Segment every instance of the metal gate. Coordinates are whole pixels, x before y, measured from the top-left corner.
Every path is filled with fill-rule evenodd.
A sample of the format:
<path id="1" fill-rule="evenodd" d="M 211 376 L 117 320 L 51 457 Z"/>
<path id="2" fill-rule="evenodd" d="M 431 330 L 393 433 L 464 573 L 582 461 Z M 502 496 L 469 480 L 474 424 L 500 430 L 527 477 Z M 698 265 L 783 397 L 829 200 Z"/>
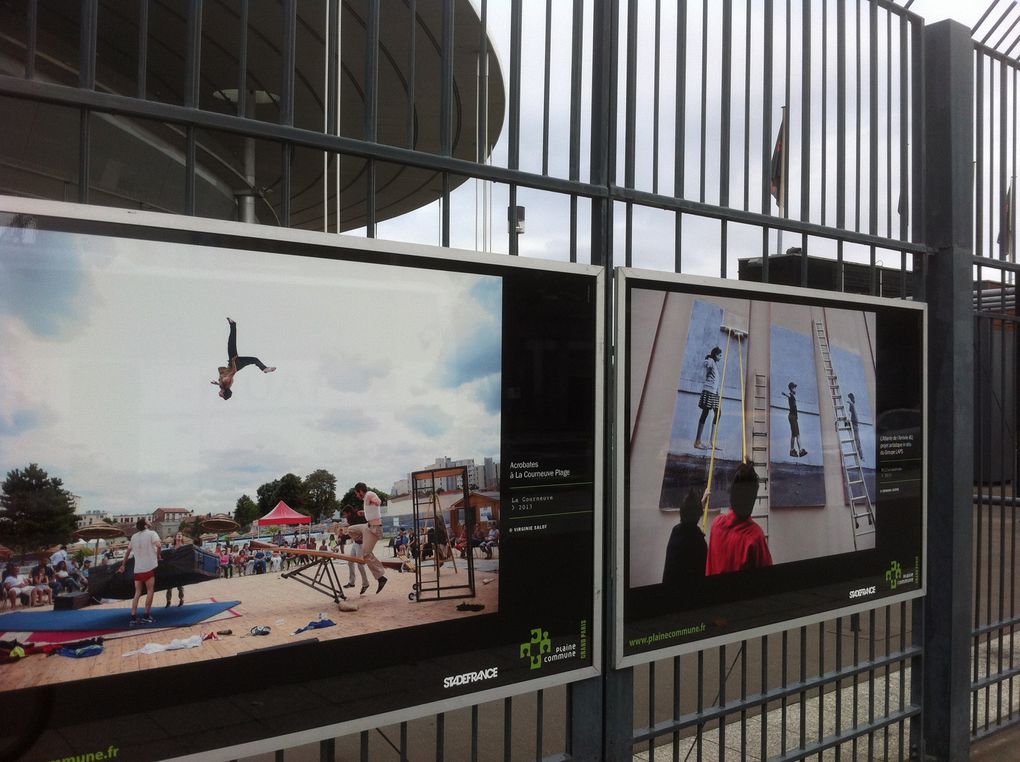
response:
<path id="1" fill-rule="evenodd" d="M 109 205 L 135 204 L 107 185 L 116 147 L 103 138 L 112 119 L 157 138 L 174 165 L 163 199 L 138 206 L 522 255 L 711 275 L 930 301 L 943 352 L 962 351 L 964 322 L 977 373 L 973 391 L 973 441 L 949 414 L 970 415 L 958 389 L 932 391 L 932 511 L 940 523 L 973 498 L 972 529 L 943 536 L 932 575 L 948 572 L 955 583 L 915 605 L 900 604 L 630 669 L 575 684 L 276 753 L 277 759 L 538 759 L 867 758 L 901 759 L 927 751 L 946 758 L 965 741 L 1016 721 L 1016 501 L 1016 264 L 998 258 L 996 240 L 1015 200 L 1017 73 L 1006 12 L 981 19 L 992 32 L 960 54 L 957 30 L 926 29 L 922 18 L 890 0 L 605 0 L 474 2 L 475 16 L 465 25 L 464 4 L 450 0 L 280 2 L 272 5 L 274 36 L 254 35 L 251 16 L 267 8 L 245 0 L 232 4 L 228 34 L 210 21 L 227 6 L 213 0 L 57 3 L 29 0 L 2 8 L 7 57 L 0 78 L 0 114 L 28 108 L 64 127 L 66 148 L 46 166 L 22 166 L 5 156 L 4 192 L 18 192 L 21 177 L 41 178 L 35 195 Z M 949 708 L 962 685 L 934 677 L 942 656 L 941 617 L 969 649 L 971 714 L 967 737 L 950 736 Z M 979 287 L 943 321 L 955 278 L 932 234 L 932 215 L 958 215 L 961 205 L 972 224 L 956 293 L 974 277 Z M 229 209 L 207 204 L 204 164 L 217 143 L 241 189 Z M 427 203 L 411 225 L 402 225 L 387 190 L 400 175 L 416 177 Z M 233 91 L 206 92 L 205 66 L 222 55 L 233 44 Z M 928 117 L 955 76 L 975 86 L 975 101 L 956 91 L 948 125 Z M 346 120 L 339 70 L 359 70 L 359 118 Z M 180 30 L 181 49 L 170 53 L 148 45 L 156 24 Z M 380 17 L 405 30 L 404 62 L 393 63 Z M 974 191 L 960 185 L 972 145 L 955 120 L 976 124 Z M 54 30 L 73 30 L 74 52 L 57 57 L 45 44 Z M 322 57 L 321 82 L 307 80 L 298 53 L 312 48 Z M 406 74 L 399 97 L 383 89 L 380 72 L 387 65 Z M 272 53 L 274 76 L 254 78 L 255 50 Z M 114 27 L 133 29 L 138 43 L 119 49 L 112 42 Z M 455 67 L 457 49 L 474 51 L 471 77 Z M 107 77 L 110 60 L 126 60 L 127 81 Z M 345 58 L 352 28 L 360 58 Z M 310 90 L 317 104 L 308 119 L 302 100 Z M 780 163 L 772 159 L 779 134 L 786 136 Z M 949 612 L 967 609 L 965 633 Z M 938 231 L 957 244 L 961 227 Z M 381 130 L 380 109 L 389 112 L 390 130 Z M 963 452 L 972 440 L 976 473 Z M 425 49 L 432 54 L 427 71 L 418 72 Z"/>

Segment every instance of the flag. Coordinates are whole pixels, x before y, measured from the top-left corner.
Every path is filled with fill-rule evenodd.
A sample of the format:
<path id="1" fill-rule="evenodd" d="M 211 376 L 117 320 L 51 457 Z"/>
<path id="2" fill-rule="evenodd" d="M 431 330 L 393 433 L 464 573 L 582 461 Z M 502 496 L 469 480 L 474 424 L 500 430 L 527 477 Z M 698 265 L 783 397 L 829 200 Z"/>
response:
<path id="1" fill-rule="evenodd" d="M 1014 257 L 1013 200 L 1013 182 L 1012 180 L 1000 208 L 1000 225 L 999 234 L 996 241 L 999 246 L 999 259 L 1012 261 Z"/>
<path id="2" fill-rule="evenodd" d="M 782 210 L 785 200 L 785 187 L 786 179 L 785 175 L 786 149 L 785 141 L 786 135 L 785 129 L 786 119 L 786 113 L 784 107 L 783 116 L 771 159 L 770 192 Z"/>

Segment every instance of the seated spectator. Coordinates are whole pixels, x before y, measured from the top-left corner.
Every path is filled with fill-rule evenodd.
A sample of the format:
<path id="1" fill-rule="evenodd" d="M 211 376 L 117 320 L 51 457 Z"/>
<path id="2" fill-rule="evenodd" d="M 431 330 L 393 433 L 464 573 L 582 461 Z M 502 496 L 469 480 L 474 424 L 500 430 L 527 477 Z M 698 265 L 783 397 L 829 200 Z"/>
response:
<path id="1" fill-rule="evenodd" d="M 12 607 L 14 607 L 19 598 L 24 606 L 32 605 L 33 587 L 29 579 L 24 575 L 20 573 L 20 568 L 17 564 L 9 563 L 5 569 L 3 583 L 4 593 L 8 598 Z"/>
<path id="2" fill-rule="evenodd" d="M 252 561 L 253 571 L 256 574 L 266 574 L 267 568 L 265 553 L 261 550 L 257 550 Z"/>
<path id="3" fill-rule="evenodd" d="M 467 531 L 466 527 L 463 527 L 460 534 L 454 543 L 454 547 L 459 553 L 460 558 L 466 558 L 467 550 L 468 546 Z"/>
<path id="4" fill-rule="evenodd" d="M 279 572 L 281 570 L 282 562 L 282 558 L 280 552 L 274 550 L 271 557 L 270 561 L 270 565 L 271 571 L 275 572 Z"/>
<path id="5" fill-rule="evenodd" d="M 493 548 L 498 547 L 500 535 L 498 528 L 494 524 L 490 529 L 485 540 L 480 546 L 485 553 L 488 560 L 493 558 L 492 552 Z"/>
<path id="6" fill-rule="evenodd" d="M 66 561 L 61 560 L 57 565 L 54 571 L 55 580 L 59 588 L 59 591 L 67 593 L 76 592 L 81 589 L 77 582 L 71 575 L 67 567 Z"/>
<path id="7" fill-rule="evenodd" d="M 40 564 L 33 569 L 30 579 L 33 589 L 32 605 L 37 606 L 46 603 L 52 605 L 53 601 L 53 591 L 48 580 L 44 567 Z"/>

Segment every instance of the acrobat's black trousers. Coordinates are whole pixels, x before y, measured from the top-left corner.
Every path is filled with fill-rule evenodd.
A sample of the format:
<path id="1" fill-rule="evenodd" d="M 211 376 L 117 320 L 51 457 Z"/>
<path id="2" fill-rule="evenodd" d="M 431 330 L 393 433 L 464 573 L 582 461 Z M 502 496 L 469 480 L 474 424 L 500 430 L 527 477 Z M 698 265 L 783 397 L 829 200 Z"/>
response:
<path id="1" fill-rule="evenodd" d="M 228 362 L 235 359 L 235 372 L 249 365 L 255 364 L 259 369 L 264 371 L 266 367 L 257 357 L 248 356 L 242 357 L 237 356 L 236 341 L 236 323 L 231 323 L 228 338 Z"/>

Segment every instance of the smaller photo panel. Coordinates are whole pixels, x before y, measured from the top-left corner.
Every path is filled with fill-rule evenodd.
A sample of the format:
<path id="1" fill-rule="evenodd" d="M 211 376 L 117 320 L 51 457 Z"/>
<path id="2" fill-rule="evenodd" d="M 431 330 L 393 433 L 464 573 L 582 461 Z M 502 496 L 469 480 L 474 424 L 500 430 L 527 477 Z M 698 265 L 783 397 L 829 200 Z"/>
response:
<path id="1" fill-rule="evenodd" d="M 924 307 L 908 303 L 796 289 L 752 289 L 741 284 L 621 270 L 619 279 L 618 390 L 619 447 L 617 509 L 618 557 L 621 561 L 616 657 L 622 666 L 661 657 L 662 650 L 691 651 L 697 644 L 827 616 L 850 606 L 922 591 L 923 483 Z M 888 581 L 887 570 L 909 567 L 909 583 Z M 906 416 L 914 425 L 908 434 L 890 428 Z M 877 444 L 899 442 L 903 435 L 913 439 L 907 449 Z M 892 459 L 900 449 L 911 457 Z"/>

